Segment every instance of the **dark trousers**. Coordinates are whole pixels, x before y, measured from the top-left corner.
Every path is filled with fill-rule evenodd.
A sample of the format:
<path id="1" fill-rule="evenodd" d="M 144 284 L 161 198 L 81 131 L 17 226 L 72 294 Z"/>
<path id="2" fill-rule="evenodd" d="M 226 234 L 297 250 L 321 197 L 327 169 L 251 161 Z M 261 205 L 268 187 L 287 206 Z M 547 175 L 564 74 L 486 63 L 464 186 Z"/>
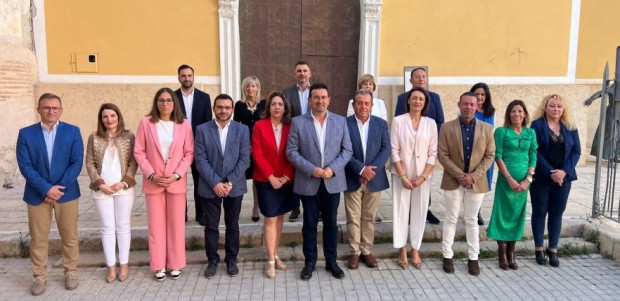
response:
<path id="1" fill-rule="evenodd" d="M 191 164 L 191 170 L 194 187 L 193 192 L 194 199 L 195 205 L 195 221 L 199 221 L 203 218 L 204 214 L 202 209 L 203 197 L 199 195 L 198 190 L 198 185 L 200 176 L 199 172 L 196 167 L 195 162 Z M 188 216 L 187 211 L 187 202 L 186 204 L 186 211 L 185 216 L 187 221 Z"/>
<path id="2" fill-rule="evenodd" d="M 321 217 L 323 225 L 323 246 L 326 263 L 335 263 L 337 258 L 337 238 L 338 234 L 337 219 L 337 214 L 340 198 L 340 193 L 335 193 L 331 194 L 327 191 L 323 179 L 315 196 L 300 196 L 303 207 L 303 225 L 302 229 L 303 239 L 303 252 L 305 259 L 305 265 L 315 266 L 318 257 L 317 242 L 317 228 L 319 213 Z"/>
<path id="3" fill-rule="evenodd" d="M 562 186 L 557 185 L 549 178 L 538 178 L 531 184 L 530 191 L 532 210 L 531 225 L 536 247 L 543 247 L 544 243 L 544 234 L 546 218 L 548 219 L 547 226 L 548 230 L 549 248 L 557 248 L 559 240 L 562 224 L 562 215 L 565 210 L 572 182 L 564 182 Z"/>
<path id="4" fill-rule="evenodd" d="M 235 197 L 213 198 L 204 198 L 202 206 L 204 212 L 206 223 L 204 231 L 205 241 L 205 250 L 209 262 L 220 262 L 220 257 L 218 253 L 219 237 L 219 224 L 222 205 L 224 209 L 224 219 L 226 228 L 225 233 L 225 262 L 236 261 L 239 250 L 240 243 L 239 226 L 239 217 L 243 195 Z"/>

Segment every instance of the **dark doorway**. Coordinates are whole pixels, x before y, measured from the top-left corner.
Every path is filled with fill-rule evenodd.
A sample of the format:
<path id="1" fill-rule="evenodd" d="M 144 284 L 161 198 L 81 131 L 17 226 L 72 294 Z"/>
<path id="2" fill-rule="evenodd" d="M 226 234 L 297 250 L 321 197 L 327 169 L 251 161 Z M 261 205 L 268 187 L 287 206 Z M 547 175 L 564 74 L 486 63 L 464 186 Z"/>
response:
<path id="1" fill-rule="evenodd" d="M 239 13 L 241 57 L 241 78 L 255 74 L 261 81 L 263 98 L 274 90 L 280 91 L 294 84 L 294 63 L 302 59 L 309 63 L 313 73 L 313 82 L 322 82 L 328 85 L 332 99 L 330 106 L 330 111 L 345 115 L 348 103 L 356 90 L 359 41 L 360 6 L 358 0 L 343 0 L 339 1 L 327 0 L 241 0 L 239 6 Z"/>

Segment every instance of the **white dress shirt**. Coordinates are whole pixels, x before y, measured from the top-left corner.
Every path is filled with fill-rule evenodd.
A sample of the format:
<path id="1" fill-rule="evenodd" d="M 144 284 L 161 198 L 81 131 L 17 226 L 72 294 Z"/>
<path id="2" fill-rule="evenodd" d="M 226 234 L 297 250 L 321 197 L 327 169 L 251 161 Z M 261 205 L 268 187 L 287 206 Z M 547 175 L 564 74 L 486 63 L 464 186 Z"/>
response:
<path id="1" fill-rule="evenodd" d="M 181 92 L 183 99 L 184 107 L 185 105 L 186 116 L 190 123 L 191 125 L 192 119 L 192 111 L 193 107 L 194 93 L 195 89 L 192 89 L 191 93 L 187 94 L 185 94 L 182 89 Z"/>
<path id="2" fill-rule="evenodd" d="M 220 127 L 220 124 L 216 122 L 216 124 L 218 127 L 218 131 L 223 155 L 225 152 L 227 137 L 228 132 L 231 119 L 229 119 L 227 123 L 226 123 L 224 127 Z"/>
<path id="3" fill-rule="evenodd" d="M 329 112 L 328 112 L 322 124 L 317 120 L 313 114 L 309 114 L 313 117 L 315 129 L 316 130 L 317 136 L 319 143 L 319 148 L 321 156 L 321 166 L 319 167 L 323 168 L 324 166 L 324 152 L 325 146 L 326 126 L 327 120 L 329 117 Z"/>

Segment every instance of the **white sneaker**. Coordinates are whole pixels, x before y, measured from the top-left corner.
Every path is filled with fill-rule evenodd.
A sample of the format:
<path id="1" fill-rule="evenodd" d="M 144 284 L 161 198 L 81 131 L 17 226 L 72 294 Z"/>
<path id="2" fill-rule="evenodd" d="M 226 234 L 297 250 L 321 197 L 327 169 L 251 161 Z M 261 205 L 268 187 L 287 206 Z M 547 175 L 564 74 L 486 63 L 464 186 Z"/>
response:
<path id="1" fill-rule="evenodd" d="M 166 278 L 166 273 L 165 275 L 166 270 L 165 268 L 161 270 L 160 270 L 155 273 L 155 280 L 159 282 L 161 282 L 165 280 Z"/>
<path id="2" fill-rule="evenodd" d="M 175 280 L 179 278 L 180 277 L 182 273 L 181 270 L 175 269 L 171 270 L 170 273 L 171 279 Z"/>

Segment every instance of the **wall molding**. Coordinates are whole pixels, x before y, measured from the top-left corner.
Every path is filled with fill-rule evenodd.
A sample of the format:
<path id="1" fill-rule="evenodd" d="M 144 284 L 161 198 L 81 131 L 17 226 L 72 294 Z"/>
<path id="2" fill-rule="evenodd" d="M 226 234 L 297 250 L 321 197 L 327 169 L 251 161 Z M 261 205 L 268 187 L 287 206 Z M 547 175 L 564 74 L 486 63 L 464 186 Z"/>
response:
<path id="1" fill-rule="evenodd" d="M 233 100 L 237 100 L 241 98 L 240 87 L 240 63 L 240 44 L 239 21 L 238 14 L 239 0 L 218 0 L 219 7 L 218 11 L 219 17 L 219 35 L 220 39 L 219 43 L 220 51 L 220 55 L 221 93 L 225 93 L 231 96 Z"/>

